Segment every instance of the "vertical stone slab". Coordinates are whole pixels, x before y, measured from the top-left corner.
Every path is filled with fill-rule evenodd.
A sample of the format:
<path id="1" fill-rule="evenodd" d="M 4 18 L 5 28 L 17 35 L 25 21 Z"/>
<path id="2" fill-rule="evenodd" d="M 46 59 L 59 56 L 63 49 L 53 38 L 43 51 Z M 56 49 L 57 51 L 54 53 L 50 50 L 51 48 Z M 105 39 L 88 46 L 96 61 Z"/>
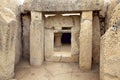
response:
<path id="1" fill-rule="evenodd" d="M 31 19 L 30 34 L 30 64 L 35 66 L 39 66 L 43 63 L 44 59 L 44 28 L 43 21 L 44 23 L 43 18 L 43 16 L 41 12 L 31 12 Z"/>
<path id="2" fill-rule="evenodd" d="M 80 37 L 80 47 L 79 62 L 80 68 L 83 70 L 90 70 L 91 69 L 92 57 L 92 11 L 85 11 L 87 12 L 82 12 L 81 20 L 81 24 Z"/>
<path id="3" fill-rule="evenodd" d="M 100 58 L 100 23 L 99 18 L 97 13 L 95 13 L 93 19 L 93 50 L 92 48 L 93 52 L 92 55 L 93 53 L 93 63 L 99 63 L 99 58 L 100 60 L 99 56 Z"/>
<path id="4" fill-rule="evenodd" d="M 71 39 L 71 50 L 72 56 L 79 56 L 79 39 L 80 25 L 80 20 L 79 16 L 73 16 L 74 23 L 74 27 L 71 28 L 71 36 L 72 34 Z"/>
<path id="5" fill-rule="evenodd" d="M 45 60 L 47 61 L 51 61 L 51 56 L 53 56 L 54 52 L 54 34 L 53 29 L 45 29 Z"/>
<path id="6" fill-rule="evenodd" d="M 54 39 L 55 37 L 55 44 L 53 44 L 57 47 L 61 47 L 62 45 L 61 39 L 62 35 L 62 33 L 56 33 Z"/>
<path id="7" fill-rule="evenodd" d="M 16 39 L 18 32 L 17 33 L 18 29 L 17 20 L 15 15 L 10 9 L 6 8 L 1 8 L 0 11 L 0 80 L 8 80 L 14 76 L 14 70 L 15 62 L 16 44 L 17 39 Z"/>

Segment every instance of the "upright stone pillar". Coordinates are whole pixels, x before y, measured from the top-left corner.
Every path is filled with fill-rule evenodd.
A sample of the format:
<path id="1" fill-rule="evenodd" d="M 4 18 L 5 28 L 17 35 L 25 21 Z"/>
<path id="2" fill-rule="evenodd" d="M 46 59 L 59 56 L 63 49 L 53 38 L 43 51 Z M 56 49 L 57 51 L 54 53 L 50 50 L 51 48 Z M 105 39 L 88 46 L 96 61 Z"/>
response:
<path id="1" fill-rule="evenodd" d="M 92 11 L 85 11 L 87 12 L 82 12 L 81 20 L 81 24 L 80 37 L 80 47 L 79 62 L 80 68 L 83 70 L 90 70 L 91 69 L 92 57 Z"/>
<path id="2" fill-rule="evenodd" d="M 43 19 L 43 16 L 41 12 L 31 12 L 31 19 L 30 34 L 30 64 L 35 66 L 39 66 L 43 63 L 44 59 L 44 26 L 43 21 L 44 23 Z"/>
<path id="3" fill-rule="evenodd" d="M 62 45 L 61 41 L 62 33 L 56 33 L 55 36 L 55 45 L 56 47 L 60 47 Z"/>
<path id="4" fill-rule="evenodd" d="M 6 8 L 1 8 L 0 11 L 0 80 L 8 80 L 14 76 L 14 72 L 15 60 L 16 47 L 16 43 L 17 39 L 16 38 L 18 34 L 18 29 L 17 20 L 15 15 L 10 9 Z"/>
<path id="5" fill-rule="evenodd" d="M 95 13 L 93 19 L 93 63 L 99 63 L 99 58 L 100 60 L 99 56 L 100 58 L 100 23 L 98 15 L 98 13 Z"/>

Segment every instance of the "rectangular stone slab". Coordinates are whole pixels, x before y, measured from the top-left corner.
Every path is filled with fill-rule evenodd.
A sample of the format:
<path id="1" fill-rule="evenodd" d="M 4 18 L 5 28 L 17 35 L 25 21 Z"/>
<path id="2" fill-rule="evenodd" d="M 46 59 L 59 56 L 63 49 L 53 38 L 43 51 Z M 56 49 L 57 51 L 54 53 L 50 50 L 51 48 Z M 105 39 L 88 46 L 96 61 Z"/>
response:
<path id="1" fill-rule="evenodd" d="M 80 52 L 79 59 L 80 69 L 85 70 L 90 70 L 91 69 L 92 57 L 92 11 L 87 11 L 89 12 L 82 12 L 81 23 L 80 38 Z"/>
<path id="2" fill-rule="evenodd" d="M 44 21 L 43 23 L 43 17 L 41 12 L 36 12 L 32 11 L 31 14 L 31 19 L 30 34 L 30 61 L 31 65 L 35 66 L 39 66 L 43 63 L 44 59 L 44 23 L 43 25 Z"/>
<path id="3" fill-rule="evenodd" d="M 103 4 L 103 0 L 33 0 L 32 3 L 32 7 L 31 5 L 32 9 L 32 10 L 39 11 L 43 11 L 47 12 L 54 11 L 75 11 L 90 10 L 100 10 Z"/>

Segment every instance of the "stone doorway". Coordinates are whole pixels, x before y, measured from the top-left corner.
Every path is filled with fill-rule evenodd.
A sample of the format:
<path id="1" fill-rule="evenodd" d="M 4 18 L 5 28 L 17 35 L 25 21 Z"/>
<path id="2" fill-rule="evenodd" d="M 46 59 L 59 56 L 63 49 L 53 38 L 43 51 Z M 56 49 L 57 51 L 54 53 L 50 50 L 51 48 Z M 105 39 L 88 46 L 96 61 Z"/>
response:
<path id="1" fill-rule="evenodd" d="M 54 52 L 55 56 L 69 57 L 71 56 L 71 33 L 55 33 L 54 36 Z M 60 37 L 60 38 L 59 39 L 59 37 Z M 58 38 L 58 39 L 57 40 L 57 38 Z"/>
<path id="2" fill-rule="evenodd" d="M 78 62 L 79 50 L 79 42 L 78 44 L 79 39 L 80 23 L 80 15 L 64 16 L 61 14 L 56 14 L 56 15 L 45 18 L 45 60 L 48 61 L 66 62 Z"/>

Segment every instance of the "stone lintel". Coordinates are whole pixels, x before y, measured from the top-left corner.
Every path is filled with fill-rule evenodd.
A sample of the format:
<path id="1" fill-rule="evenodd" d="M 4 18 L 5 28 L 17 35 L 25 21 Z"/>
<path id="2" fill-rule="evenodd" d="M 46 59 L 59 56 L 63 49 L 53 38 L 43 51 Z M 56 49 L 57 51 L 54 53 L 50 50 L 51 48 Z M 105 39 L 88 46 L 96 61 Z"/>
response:
<path id="1" fill-rule="evenodd" d="M 56 11 L 54 12 L 59 11 L 81 11 L 86 10 L 84 11 L 89 10 L 101 10 L 103 4 L 103 0 L 33 0 L 32 3 L 31 7 L 33 11 L 38 11 L 49 12 L 53 12 Z"/>

